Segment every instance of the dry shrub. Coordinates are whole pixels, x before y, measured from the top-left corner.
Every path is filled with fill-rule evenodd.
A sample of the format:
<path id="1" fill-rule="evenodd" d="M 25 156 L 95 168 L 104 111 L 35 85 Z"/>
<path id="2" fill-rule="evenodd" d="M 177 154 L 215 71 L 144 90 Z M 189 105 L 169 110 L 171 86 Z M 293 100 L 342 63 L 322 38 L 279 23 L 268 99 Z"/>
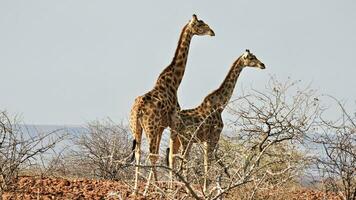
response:
<path id="1" fill-rule="evenodd" d="M 114 124 L 111 120 L 105 120 L 103 121 L 95 121 L 88 124 L 85 131 L 77 136 L 73 141 L 74 145 L 73 150 L 63 159 L 66 166 L 69 170 L 68 175 L 78 177 L 97 178 L 101 178 L 113 180 L 120 180 L 131 179 L 132 175 L 132 170 L 128 166 L 128 160 L 132 152 L 132 138 L 126 126 Z"/>
<path id="2" fill-rule="evenodd" d="M 54 148 L 58 143 L 64 139 L 66 135 L 59 133 L 59 130 L 55 130 L 48 133 L 42 133 L 35 131 L 29 131 L 25 125 L 21 125 L 21 121 L 16 116 L 12 117 L 5 111 L 0 111 L 0 198 L 3 192 L 8 190 L 15 189 L 16 183 L 20 172 L 25 170 L 31 167 L 41 155 Z"/>

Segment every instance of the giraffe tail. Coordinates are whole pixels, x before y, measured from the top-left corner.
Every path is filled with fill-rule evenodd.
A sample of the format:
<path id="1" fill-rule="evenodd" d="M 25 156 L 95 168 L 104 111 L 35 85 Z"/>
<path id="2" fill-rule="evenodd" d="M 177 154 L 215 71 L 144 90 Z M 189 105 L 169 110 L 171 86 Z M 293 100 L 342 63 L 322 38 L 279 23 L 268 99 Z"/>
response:
<path id="1" fill-rule="evenodd" d="M 137 148 L 138 142 L 142 141 L 141 140 L 142 132 L 142 128 L 140 122 L 139 124 L 139 120 L 141 113 L 141 107 L 143 103 L 142 98 L 141 96 L 136 98 L 133 106 L 131 110 L 130 117 L 130 128 L 133 135 L 132 151 L 131 155 L 132 154 L 131 158 L 128 160 L 130 163 L 134 161 L 135 159 L 135 149 Z"/>
<path id="2" fill-rule="evenodd" d="M 166 151 L 166 165 L 169 166 L 169 156 L 170 148 L 167 148 Z"/>
<path id="3" fill-rule="evenodd" d="M 136 139 L 133 139 L 132 150 L 132 154 L 131 152 L 132 155 L 129 161 L 130 163 L 134 161 L 135 159 L 135 153 L 136 143 L 137 145 Z"/>

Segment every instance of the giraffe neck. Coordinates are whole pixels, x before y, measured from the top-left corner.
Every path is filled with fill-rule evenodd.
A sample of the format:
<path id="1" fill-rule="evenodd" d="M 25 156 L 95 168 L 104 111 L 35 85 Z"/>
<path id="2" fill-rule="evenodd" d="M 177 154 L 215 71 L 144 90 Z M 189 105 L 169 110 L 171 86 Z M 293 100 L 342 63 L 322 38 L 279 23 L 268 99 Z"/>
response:
<path id="1" fill-rule="evenodd" d="M 159 76 L 155 85 L 155 88 L 166 90 L 167 89 L 175 91 L 177 91 L 183 77 L 185 70 L 191 39 L 193 35 L 187 24 L 183 29 L 180 35 L 180 36 L 173 60 L 172 61 L 169 66 L 164 69 Z"/>
<path id="2" fill-rule="evenodd" d="M 219 88 L 215 90 L 207 96 L 205 98 L 201 105 L 199 107 L 204 110 L 212 110 L 210 109 L 218 110 L 221 112 L 226 106 L 230 99 L 232 95 L 238 78 L 243 68 L 243 65 L 241 61 L 240 56 L 233 64 L 230 69 L 227 75 L 222 83 Z"/>

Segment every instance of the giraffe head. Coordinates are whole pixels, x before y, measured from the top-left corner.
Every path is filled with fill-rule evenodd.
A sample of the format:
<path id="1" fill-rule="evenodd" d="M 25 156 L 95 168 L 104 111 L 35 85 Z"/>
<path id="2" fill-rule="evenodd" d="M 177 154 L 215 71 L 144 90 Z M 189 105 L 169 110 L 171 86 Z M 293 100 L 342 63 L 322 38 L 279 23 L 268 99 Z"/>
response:
<path id="1" fill-rule="evenodd" d="M 265 65 L 253 54 L 247 49 L 246 48 L 246 52 L 240 57 L 240 63 L 242 63 L 243 67 L 253 67 L 263 69 L 265 69 Z"/>
<path id="2" fill-rule="evenodd" d="M 188 26 L 192 32 L 193 34 L 198 35 L 206 35 L 215 36 L 215 34 L 213 30 L 205 23 L 204 22 L 203 20 L 199 20 L 195 14 L 193 14 L 192 18 L 189 23 Z"/>

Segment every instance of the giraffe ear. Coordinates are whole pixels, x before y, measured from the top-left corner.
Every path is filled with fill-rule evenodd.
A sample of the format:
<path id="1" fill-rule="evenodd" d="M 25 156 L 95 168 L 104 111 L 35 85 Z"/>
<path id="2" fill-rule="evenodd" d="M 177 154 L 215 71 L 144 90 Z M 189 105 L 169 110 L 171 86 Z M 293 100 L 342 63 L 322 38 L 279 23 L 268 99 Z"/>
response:
<path id="1" fill-rule="evenodd" d="M 247 58 L 247 57 L 249 53 L 249 52 L 246 51 L 242 56 L 243 58 Z"/>
<path id="2" fill-rule="evenodd" d="M 192 17 L 192 18 L 189 22 L 189 24 L 193 25 L 194 24 L 198 21 L 197 17 L 194 13 Z"/>
<path id="3" fill-rule="evenodd" d="M 242 57 L 245 58 L 247 58 L 250 53 L 250 50 L 248 49 L 246 49 L 245 52 Z"/>

